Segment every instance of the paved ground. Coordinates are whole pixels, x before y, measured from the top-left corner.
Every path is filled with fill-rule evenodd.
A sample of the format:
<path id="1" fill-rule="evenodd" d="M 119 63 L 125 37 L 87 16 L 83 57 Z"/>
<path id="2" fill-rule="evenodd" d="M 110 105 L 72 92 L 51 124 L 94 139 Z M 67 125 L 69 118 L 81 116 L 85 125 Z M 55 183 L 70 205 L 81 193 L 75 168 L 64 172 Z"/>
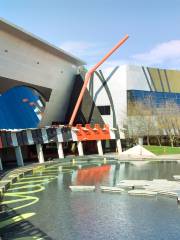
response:
<path id="1" fill-rule="evenodd" d="M 126 160 L 130 161 L 133 160 L 147 160 L 145 159 L 152 160 L 169 160 L 167 161 L 172 160 L 180 160 L 180 154 L 176 154 L 162 155 L 157 155 L 154 157 L 148 157 L 141 155 L 124 155 L 120 156 L 116 153 L 107 153 L 109 154 L 105 154 L 104 157 L 109 157 L 113 158 L 112 157 L 117 159 L 121 161 Z"/>
<path id="2" fill-rule="evenodd" d="M 157 157 L 165 159 L 171 159 L 174 160 L 172 159 L 176 160 L 180 160 L 180 154 L 172 154 L 170 155 L 163 155 L 157 156 Z"/>

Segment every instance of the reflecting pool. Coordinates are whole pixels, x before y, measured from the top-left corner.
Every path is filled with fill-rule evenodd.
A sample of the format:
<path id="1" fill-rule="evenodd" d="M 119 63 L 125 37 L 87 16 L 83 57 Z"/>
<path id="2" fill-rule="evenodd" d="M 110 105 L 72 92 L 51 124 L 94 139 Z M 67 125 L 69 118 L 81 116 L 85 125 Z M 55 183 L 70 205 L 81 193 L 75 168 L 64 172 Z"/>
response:
<path id="1" fill-rule="evenodd" d="M 161 196 L 155 197 L 142 197 L 130 196 L 126 193 L 121 194 L 117 193 L 103 193 L 99 190 L 99 186 L 103 185 L 114 186 L 121 180 L 126 179 L 145 179 L 149 180 L 165 178 L 171 180 L 173 175 L 180 175 L 180 163 L 176 162 L 148 162 L 143 165 L 137 165 L 130 162 L 121 162 L 120 164 L 112 161 L 105 164 L 99 161 L 92 161 L 90 162 L 79 162 L 75 164 L 63 164 L 62 169 L 60 164 L 50 165 L 46 168 L 38 171 L 31 175 L 27 175 L 18 182 L 12 185 L 11 189 L 5 194 L 3 211 L 0 215 L 1 222 L 0 227 L 0 234 L 3 239 L 19 239 L 23 237 L 29 237 L 32 239 L 82 240 L 84 239 L 101 240 L 119 240 L 123 239 L 132 240 L 155 240 L 159 239 L 166 240 L 171 240 L 180 239 L 180 209 L 175 199 Z M 96 185 L 96 192 L 71 192 L 68 185 Z"/>

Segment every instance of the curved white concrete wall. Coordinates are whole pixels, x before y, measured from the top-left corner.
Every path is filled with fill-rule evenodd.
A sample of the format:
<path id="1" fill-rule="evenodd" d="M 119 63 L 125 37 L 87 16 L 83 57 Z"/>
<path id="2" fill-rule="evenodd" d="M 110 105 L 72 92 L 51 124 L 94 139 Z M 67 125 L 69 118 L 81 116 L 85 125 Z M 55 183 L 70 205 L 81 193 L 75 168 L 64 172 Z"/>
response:
<path id="1" fill-rule="evenodd" d="M 67 108 L 70 95 L 74 81 L 74 77 L 77 73 L 78 64 L 71 62 L 60 57 L 47 51 L 43 48 L 36 46 L 33 42 L 29 42 L 20 38 L 1 29 L 0 30 L 0 76 L 3 77 L 12 79 L 45 87 L 52 89 L 52 93 L 48 103 L 46 103 L 46 107 L 44 115 L 40 126 L 51 124 L 52 121 L 64 121 L 64 119 Z"/>
<path id="2" fill-rule="evenodd" d="M 127 90 L 141 90 L 150 91 L 146 77 L 151 78 L 149 76 L 146 68 L 143 69 L 146 71 L 146 76 L 145 75 L 141 66 L 127 65 L 122 65 L 116 68 L 118 69 L 112 75 L 108 80 L 108 76 L 113 72 L 114 68 L 103 69 L 102 72 L 106 80 L 106 83 L 111 95 L 113 102 L 116 118 L 117 125 L 122 129 L 127 120 Z M 94 85 L 93 99 L 94 99 L 96 106 L 110 105 L 109 98 L 105 88 L 102 87 L 102 83 L 96 75 L 94 75 L 93 83 Z M 104 121 L 113 127 L 113 118 L 112 105 L 111 107 L 111 115 L 102 115 Z"/>
<path id="3" fill-rule="evenodd" d="M 118 68 L 112 76 L 108 80 L 108 76 L 110 75 L 114 68 L 105 69 L 102 71 L 104 76 L 107 81 L 106 82 L 108 88 L 111 94 L 115 111 L 117 124 L 118 124 L 120 128 L 123 126 L 123 122 L 127 114 L 127 67 L 128 66 L 124 65 Z M 102 85 L 101 81 L 99 79 L 95 74 L 94 77 L 94 82 L 93 80 L 94 85 L 94 89 L 93 98 L 97 107 L 98 106 L 110 105 L 110 103 L 108 95 L 106 90 Z M 102 115 L 103 119 L 104 119 L 105 123 L 107 123 L 112 127 L 113 127 L 112 106 L 111 107 L 111 114 L 109 115 Z"/>

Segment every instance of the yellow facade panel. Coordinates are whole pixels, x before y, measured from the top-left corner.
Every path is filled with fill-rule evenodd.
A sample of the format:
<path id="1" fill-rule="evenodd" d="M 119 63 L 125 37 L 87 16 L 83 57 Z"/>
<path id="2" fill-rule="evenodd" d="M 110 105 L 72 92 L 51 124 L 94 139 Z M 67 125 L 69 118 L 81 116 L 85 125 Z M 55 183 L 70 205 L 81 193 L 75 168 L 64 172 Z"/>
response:
<path id="1" fill-rule="evenodd" d="M 162 92 L 163 91 L 162 88 L 159 76 L 157 69 L 153 68 L 149 68 L 149 72 L 151 79 L 151 81 L 153 81 L 155 87 L 155 91 Z"/>

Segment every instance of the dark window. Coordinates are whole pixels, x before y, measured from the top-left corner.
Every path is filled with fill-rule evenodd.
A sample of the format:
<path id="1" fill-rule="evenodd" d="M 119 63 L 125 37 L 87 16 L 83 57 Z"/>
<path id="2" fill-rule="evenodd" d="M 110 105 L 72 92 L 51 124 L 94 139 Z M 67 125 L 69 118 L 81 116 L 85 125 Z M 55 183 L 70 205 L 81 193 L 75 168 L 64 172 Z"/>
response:
<path id="1" fill-rule="evenodd" d="M 110 106 L 108 105 L 104 106 L 97 106 L 99 111 L 101 115 L 110 115 Z"/>

